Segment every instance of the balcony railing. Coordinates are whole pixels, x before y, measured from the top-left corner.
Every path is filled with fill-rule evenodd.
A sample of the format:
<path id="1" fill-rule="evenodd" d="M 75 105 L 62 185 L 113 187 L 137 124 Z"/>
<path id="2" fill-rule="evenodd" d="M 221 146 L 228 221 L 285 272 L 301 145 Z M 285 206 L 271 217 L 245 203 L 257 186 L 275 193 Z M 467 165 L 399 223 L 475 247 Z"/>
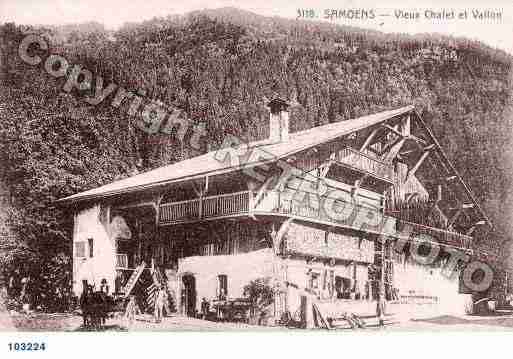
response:
<path id="1" fill-rule="evenodd" d="M 240 213 L 246 213 L 249 211 L 250 199 L 250 195 L 249 191 L 244 191 L 242 192 L 206 197 L 203 202 L 203 215 L 206 217 L 212 217 L 237 214 Z"/>
<path id="2" fill-rule="evenodd" d="M 411 233 L 408 235 L 411 237 L 417 235 L 426 235 L 434 239 L 441 244 L 453 246 L 461 248 L 470 249 L 472 242 L 472 237 L 462 234 L 442 229 L 436 228 L 414 223 L 401 220 L 398 220 L 397 223 L 398 234 L 400 237 L 401 233 L 409 233 L 405 230 L 407 226 L 411 226 Z"/>
<path id="3" fill-rule="evenodd" d="M 164 224 L 190 222 L 208 218 L 212 218 L 238 214 L 242 214 L 247 213 L 250 209 L 250 191 L 241 191 L 243 192 L 232 193 L 206 197 L 183 201 L 164 204 L 160 205 L 160 212 L 159 223 Z"/>
<path id="4" fill-rule="evenodd" d="M 344 165 L 369 174 L 381 179 L 392 182 L 394 178 L 394 170 L 391 164 L 349 147 L 346 147 L 336 152 L 336 161 Z"/>
<path id="5" fill-rule="evenodd" d="M 120 269 L 124 269 L 128 268 L 128 255 L 126 254 L 122 254 L 118 253 L 117 255 L 116 253 L 116 268 Z"/>

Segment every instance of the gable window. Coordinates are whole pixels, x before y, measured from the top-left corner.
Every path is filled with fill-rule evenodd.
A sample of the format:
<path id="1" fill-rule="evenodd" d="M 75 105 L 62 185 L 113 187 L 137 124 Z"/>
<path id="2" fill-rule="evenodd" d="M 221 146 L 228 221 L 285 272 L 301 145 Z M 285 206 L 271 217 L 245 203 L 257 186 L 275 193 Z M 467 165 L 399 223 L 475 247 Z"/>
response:
<path id="1" fill-rule="evenodd" d="M 93 238 L 88 238 L 89 255 L 90 258 L 93 258 L 94 249 L 93 246 Z"/>
<path id="2" fill-rule="evenodd" d="M 80 258 L 84 258 L 86 257 L 85 250 L 85 242 L 76 242 L 75 245 L 75 257 Z"/>

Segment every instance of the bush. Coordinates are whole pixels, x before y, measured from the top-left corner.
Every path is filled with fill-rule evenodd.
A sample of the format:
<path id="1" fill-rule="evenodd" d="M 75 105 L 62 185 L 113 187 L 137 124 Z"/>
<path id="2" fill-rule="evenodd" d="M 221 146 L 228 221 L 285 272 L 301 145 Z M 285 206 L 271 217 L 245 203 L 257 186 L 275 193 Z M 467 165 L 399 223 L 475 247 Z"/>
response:
<path id="1" fill-rule="evenodd" d="M 271 283 L 271 278 L 267 277 L 265 278 L 260 278 L 253 280 L 247 285 L 244 287 L 243 292 L 244 296 L 250 299 L 252 304 L 252 317 L 260 323 L 262 319 L 269 315 L 269 306 L 274 303 L 274 298 L 273 289 Z"/>

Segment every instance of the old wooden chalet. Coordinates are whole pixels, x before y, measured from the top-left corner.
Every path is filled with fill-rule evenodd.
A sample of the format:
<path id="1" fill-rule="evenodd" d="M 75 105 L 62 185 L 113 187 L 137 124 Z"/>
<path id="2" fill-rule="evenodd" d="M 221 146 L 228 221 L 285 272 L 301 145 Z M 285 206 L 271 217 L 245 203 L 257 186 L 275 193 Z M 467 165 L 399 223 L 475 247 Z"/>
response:
<path id="1" fill-rule="evenodd" d="M 64 198 L 60 202 L 71 209 L 74 216 L 73 249 L 73 290 L 79 296 L 85 283 L 98 286 L 104 278 L 112 292 L 123 293 L 132 289 L 143 268 L 159 268 L 179 313 L 193 315 L 200 311 L 203 298 L 210 302 L 220 298 L 243 298 L 245 286 L 255 279 L 268 278 L 275 291 L 274 315 L 279 316 L 285 311 L 293 313 L 300 307 L 301 293 L 310 293 L 320 300 L 367 305 L 376 299 L 380 281 L 384 281 L 387 300 L 403 303 L 419 300 L 443 303 L 454 309 L 463 295 L 458 278 L 448 278 L 437 270 L 445 261 L 450 250 L 472 252 L 475 229 L 490 224 L 467 186 L 447 158 L 435 137 L 412 106 L 405 107 L 291 133 L 289 129 L 289 104 L 275 97 L 270 103 L 269 139 L 243 144 L 231 139 L 221 149 Z M 393 245 L 407 225 L 412 236 L 425 233 L 443 246 L 438 259 L 428 267 L 417 263 L 406 252 L 394 252 Z M 344 207 L 361 214 L 343 215 Z"/>

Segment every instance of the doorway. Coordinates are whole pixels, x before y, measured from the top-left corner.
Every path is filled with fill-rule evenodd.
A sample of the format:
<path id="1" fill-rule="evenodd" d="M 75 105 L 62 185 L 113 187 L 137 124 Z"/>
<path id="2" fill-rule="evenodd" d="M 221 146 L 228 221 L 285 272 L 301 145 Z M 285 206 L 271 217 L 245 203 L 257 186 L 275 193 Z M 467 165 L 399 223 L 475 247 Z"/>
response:
<path id="1" fill-rule="evenodd" d="M 196 317 L 196 288 L 195 279 L 194 275 L 190 274 L 182 275 L 182 283 L 183 285 L 181 303 L 182 309 L 182 313 L 183 313 L 190 317 Z"/>
<path id="2" fill-rule="evenodd" d="M 351 284 L 351 280 L 348 278 L 339 276 L 335 276 L 335 285 L 334 283 L 336 298 L 339 299 L 350 299 Z"/>

